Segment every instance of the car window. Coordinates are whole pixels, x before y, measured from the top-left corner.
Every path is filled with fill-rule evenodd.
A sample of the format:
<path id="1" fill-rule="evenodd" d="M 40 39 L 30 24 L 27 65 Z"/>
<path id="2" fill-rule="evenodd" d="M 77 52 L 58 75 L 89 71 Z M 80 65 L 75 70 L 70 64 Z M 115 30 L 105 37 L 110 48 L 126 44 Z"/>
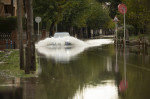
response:
<path id="1" fill-rule="evenodd" d="M 54 35 L 55 38 L 63 37 L 70 36 L 68 32 L 61 32 L 57 33 L 57 31 Z"/>

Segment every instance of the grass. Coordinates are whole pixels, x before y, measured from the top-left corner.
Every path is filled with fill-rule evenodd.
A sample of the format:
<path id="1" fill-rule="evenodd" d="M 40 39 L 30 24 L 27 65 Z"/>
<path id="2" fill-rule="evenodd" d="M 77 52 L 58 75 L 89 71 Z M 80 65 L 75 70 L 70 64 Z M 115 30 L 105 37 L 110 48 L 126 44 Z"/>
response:
<path id="1" fill-rule="evenodd" d="M 25 74 L 24 70 L 20 70 L 20 66 L 19 65 L 20 61 L 19 63 L 19 50 L 8 50 L 0 52 L 0 63 L 1 61 L 0 66 L 0 77 L 8 78 L 17 77 L 34 77 L 37 75 L 35 74 Z"/>
<path id="2" fill-rule="evenodd" d="M 130 35 L 129 40 L 137 40 L 141 37 L 143 37 L 147 38 L 150 43 L 150 35 L 146 34 L 141 34 L 136 36 L 134 35 L 135 36 L 131 36 Z"/>

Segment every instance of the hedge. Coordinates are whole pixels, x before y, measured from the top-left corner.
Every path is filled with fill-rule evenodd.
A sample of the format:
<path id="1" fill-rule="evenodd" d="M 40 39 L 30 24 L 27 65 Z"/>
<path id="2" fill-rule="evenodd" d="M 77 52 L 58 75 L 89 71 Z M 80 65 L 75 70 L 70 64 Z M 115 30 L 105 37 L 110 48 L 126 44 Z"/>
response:
<path id="1" fill-rule="evenodd" d="M 11 32 L 11 31 L 16 29 L 17 27 L 17 18 L 15 17 L 10 17 L 4 18 L 0 17 L 0 32 Z"/>

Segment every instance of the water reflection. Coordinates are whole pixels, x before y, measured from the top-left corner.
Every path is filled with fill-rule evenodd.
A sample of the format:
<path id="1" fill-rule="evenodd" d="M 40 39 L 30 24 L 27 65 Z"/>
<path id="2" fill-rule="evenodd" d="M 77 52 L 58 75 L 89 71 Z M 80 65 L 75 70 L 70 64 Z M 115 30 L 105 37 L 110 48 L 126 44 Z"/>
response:
<path id="1" fill-rule="evenodd" d="M 48 58 L 53 56 L 48 55 L 46 58 L 41 56 L 40 59 L 40 65 L 42 70 L 38 77 L 36 78 L 17 79 L 12 81 L 7 84 L 8 80 L 4 81 L 0 80 L 2 83 L 0 89 L 2 89 L 1 87 L 8 89 L 7 91 L 3 90 L 0 91 L 0 95 L 10 96 L 13 97 L 14 95 L 15 99 L 71 99 L 148 99 L 150 96 L 149 91 L 150 93 L 150 66 L 149 68 L 150 60 L 149 62 L 150 57 L 147 55 L 141 54 L 143 55 L 133 53 L 128 47 L 126 50 L 118 48 L 117 50 L 113 45 L 104 46 L 92 48 L 80 52 L 80 54 L 75 54 L 71 56 L 67 63 L 64 63 L 57 61 L 53 58 Z M 18 88 L 21 88 L 22 91 L 17 92 Z M 56 49 L 51 51 L 56 54 Z M 72 60 L 75 55 L 76 59 Z M 15 97 L 16 94 L 18 95 L 18 98 Z M 10 95 L 10 92 L 15 94 Z M 48 49 L 49 52 L 52 49 Z M 63 54 L 65 51 L 63 48 Z M 10 86 L 14 84 L 16 86 Z M 61 48 L 57 50 L 62 50 Z M 73 49 L 69 49 L 69 51 Z M 125 85 L 126 82 L 126 87 Z"/>
<path id="2" fill-rule="evenodd" d="M 44 92 L 45 89 L 47 93 L 41 93 L 45 95 L 46 95 L 47 98 L 43 98 L 46 96 L 38 96 L 38 98 L 36 99 L 42 99 L 40 98 L 47 99 L 95 99 L 99 98 L 106 99 L 118 99 L 118 95 L 119 83 L 116 82 L 117 76 L 116 78 L 117 72 L 115 75 L 115 67 L 112 56 L 110 56 L 111 52 L 107 51 L 99 51 L 95 49 L 97 48 L 93 48 L 83 52 L 82 54 L 79 54 L 77 59 L 75 60 L 70 60 L 70 62 L 66 64 L 62 64 L 61 62 L 54 62 L 54 60 L 49 59 L 41 57 L 40 61 L 42 70 L 42 72 L 39 76 L 40 82 L 42 84 L 40 88 L 39 87 L 40 91 Z M 105 57 L 101 55 L 99 54 L 105 54 Z"/>
<path id="3" fill-rule="evenodd" d="M 72 59 L 73 59 L 79 54 L 85 50 L 85 49 L 93 47 L 100 46 L 104 44 L 112 44 L 113 42 L 113 40 L 111 39 L 99 39 L 91 40 L 83 41 L 73 37 L 56 38 L 52 38 L 54 37 L 50 38 L 47 38 L 38 42 L 36 45 L 36 48 L 39 53 L 45 56 L 47 57 L 45 58 L 51 58 L 55 60 L 57 62 L 68 62 Z M 63 43 L 68 39 L 70 40 L 72 44 L 68 46 L 64 46 L 64 44 Z M 59 43 L 57 42 L 61 42 L 60 44 L 56 45 L 51 45 L 52 42 Z"/>
<path id="4" fill-rule="evenodd" d="M 23 99 L 23 89 L 22 88 L 8 87 L 3 87 L 5 88 L 0 87 L 1 91 L 0 89 L 0 99 Z"/>
<path id="5" fill-rule="evenodd" d="M 64 47 L 66 48 L 62 47 L 64 48 L 60 47 L 61 48 L 57 47 L 52 48 L 46 47 L 41 47 L 37 49 L 39 53 L 44 55 L 45 56 L 47 57 L 45 58 L 51 58 L 55 60 L 57 62 L 68 62 L 72 59 L 73 59 L 79 54 L 84 51 L 85 47 Z"/>
<path id="6" fill-rule="evenodd" d="M 16 78 L 12 79 L 13 78 L 9 79 L 5 80 L 7 79 L 0 79 L 0 81 L 3 81 L 3 84 L 0 84 L 0 99 L 23 99 L 23 89 L 20 85 L 20 78 Z"/>
<path id="7" fill-rule="evenodd" d="M 102 84 L 99 84 L 95 86 L 90 85 L 86 85 L 83 89 L 78 89 L 78 90 L 75 95 L 73 99 L 119 99 L 118 96 L 118 89 L 116 85 L 115 84 L 115 80 L 104 80 L 106 81 L 101 81 Z"/>
<path id="8" fill-rule="evenodd" d="M 120 79 L 118 83 L 119 83 L 119 92 L 123 93 L 124 92 L 127 90 L 128 84 L 126 76 L 127 75 L 126 72 L 127 74 L 126 67 L 126 63 L 127 65 L 126 60 L 127 51 L 126 53 L 127 50 L 125 45 L 123 48 L 123 63 L 122 61 L 123 65 L 124 68 L 123 69 L 124 77 L 123 75 L 122 79 Z M 116 63 L 115 66 L 116 64 L 115 68 L 115 72 L 118 73 L 119 72 L 118 61 L 118 45 L 115 45 L 115 58 L 116 56 L 115 63 Z"/>

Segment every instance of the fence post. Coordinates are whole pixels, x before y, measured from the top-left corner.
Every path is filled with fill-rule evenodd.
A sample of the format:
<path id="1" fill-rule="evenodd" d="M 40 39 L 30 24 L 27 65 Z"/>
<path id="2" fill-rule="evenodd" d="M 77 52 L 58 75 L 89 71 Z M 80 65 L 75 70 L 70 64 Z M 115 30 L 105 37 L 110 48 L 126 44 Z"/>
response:
<path id="1" fill-rule="evenodd" d="M 12 39 L 10 43 L 10 47 L 12 50 Z"/>
<path id="2" fill-rule="evenodd" d="M 16 43 L 14 41 L 13 46 L 14 50 L 16 47 Z"/>
<path id="3" fill-rule="evenodd" d="M 8 49 L 8 41 L 6 39 L 6 49 Z"/>

